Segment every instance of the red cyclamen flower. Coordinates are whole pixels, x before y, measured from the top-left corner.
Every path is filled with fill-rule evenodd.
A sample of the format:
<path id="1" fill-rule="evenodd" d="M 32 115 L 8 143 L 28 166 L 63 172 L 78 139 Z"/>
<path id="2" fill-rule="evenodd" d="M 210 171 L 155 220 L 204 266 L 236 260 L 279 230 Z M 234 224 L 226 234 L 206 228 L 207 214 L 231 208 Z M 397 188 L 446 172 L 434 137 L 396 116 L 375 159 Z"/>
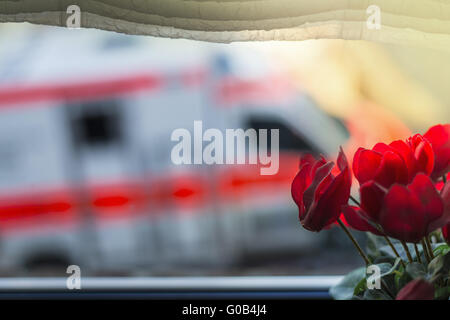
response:
<path id="1" fill-rule="evenodd" d="M 347 160 L 341 148 L 337 161 L 337 166 L 340 171 L 335 177 L 332 172 L 335 165 L 333 162 L 327 162 L 322 156 L 318 161 L 309 155 L 305 157 L 301 160 L 299 171 L 292 183 L 291 190 L 292 196 L 299 209 L 299 219 L 305 229 L 317 232 L 336 222 L 340 215 L 342 206 L 347 204 L 350 194 L 351 182 L 351 174 Z"/>
<path id="2" fill-rule="evenodd" d="M 442 231 L 445 241 L 448 243 L 450 243 L 450 223 L 448 224 L 444 227 L 443 226 Z"/>
<path id="3" fill-rule="evenodd" d="M 437 179 L 441 177 L 450 171 L 450 123 L 445 125 L 437 125 L 432 127 L 425 133 L 424 138 L 428 140 L 431 144 L 435 155 L 435 162 L 433 171 L 431 175 L 433 179 Z"/>
<path id="4" fill-rule="evenodd" d="M 429 282 L 423 279 L 415 279 L 402 288 L 396 297 L 396 300 L 434 300 L 434 285 Z"/>
<path id="5" fill-rule="evenodd" d="M 369 181 L 373 181 L 386 188 L 388 188 L 395 183 L 404 184 L 410 183 L 418 173 L 431 174 L 434 166 L 434 155 L 432 147 L 430 143 L 420 135 L 416 135 L 405 141 L 398 140 L 387 145 L 383 143 L 376 144 L 371 150 L 359 148 L 355 154 L 353 164 L 353 169 L 355 176 L 361 185 Z"/>
<path id="6" fill-rule="evenodd" d="M 441 192 L 441 196 L 443 200 L 444 204 L 444 214 L 441 220 L 442 220 L 440 224 L 444 226 L 442 226 L 442 231 L 445 241 L 450 244 L 450 181 L 448 181 L 443 188 Z"/>
<path id="7" fill-rule="evenodd" d="M 445 196 L 439 194 L 430 178 L 424 174 L 417 174 L 411 184 L 404 186 L 396 183 L 388 189 L 386 189 L 371 181 L 364 184 L 361 188 L 361 208 L 350 207 L 343 210 L 344 215 L 346 220 L 352 228 L 362 231 L 368 231 L 378 235 L 380 234 L 377 229 L 373 227 L 374 223 L 380 225 L 385 234 L 394 238 L 405 241 L 417 243 L 425 236 L 449 222 L 450 211 L 444 209 L 445 202 L 449 202 L 449 196 Z"/>
<path id="8" fill-rule="evenodd" d="M 444 204 L 442 199 L 430 178 L 423 174 L 418 174 L 409 186 L 394 185 L 389 189 L 383 200 L 383 206 L 378 221 L 387 235 L 400 240 L 417 243 L 431 232 L 441 227 L 442 218 L 444 213 Z"/>

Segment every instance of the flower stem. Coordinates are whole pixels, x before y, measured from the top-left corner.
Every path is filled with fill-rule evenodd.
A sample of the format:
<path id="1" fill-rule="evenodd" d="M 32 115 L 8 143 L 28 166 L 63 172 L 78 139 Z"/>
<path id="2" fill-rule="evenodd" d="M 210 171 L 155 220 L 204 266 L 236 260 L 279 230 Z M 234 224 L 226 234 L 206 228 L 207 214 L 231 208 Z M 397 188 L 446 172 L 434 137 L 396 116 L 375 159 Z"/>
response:
<path id="1" fill-rule="evenodd" d="M 352 196 L 350 194 L 350 199 L 358 206 L 360 207 L 361 206 L 358 200 L 357 200 Z"/>
<path id="2" fill-rule="evenodd" d="M 422 238 L 421 242 L 424 254 L 426 259 L 429 264 L 431 260 L 429 254 L 427 246 L 424 240 Z"/>
<path id="3" fill-rule="evenodd" d="M 364 252 L 356 240 L 345 225 L 344 225 L 340 219 L 337 220 L 341 227 L 350 239 L 354 245 L 358 252 L 364 260 L 367 266 L 371 264 L 370 260 Z M 390 291 L 383 279 L 381 279 L 381 283 L 382 287 L 391 298 L 393 299 L 395 298 L 393 294 Z M 355 203 L 359 203 L 357 201 L 352 198 L 352 199 Z"/>
<path id="4" fill-rule="evenodd" d="M 405 251 L 409 261 L 411 264 L 413 261 L 413 260 L 408 248 L 408 247 L 405 241 L 401 241 L 401 243 Z"/>
<path id="5" fill-rule="evenodd" d="M 399 258 L 403 266 L 405 267 L 404 261 L 401 258 L 401 257 L 393 244 L 390 240 L 388 236 L 384 233 L 383 229 L 380 224 L 375 224 L 376 229 L 381 233 L 386 241 L 393 251 L 395 255 Z"/>
<path id="6" fill-rule="evenodd" d="M 426 235 L 425 240 L 427 244 L 427 248 L 428 246 L 430 258 L 431 260 L 435 258 L 434 255 L 433 250 L 429 239 Z"/>
<path id="7" fill-rule="evenodd" d="M 447 178 L 445 174 L 443 176 L 443 181 L 445 185 L 447 182 Z"/>
<path id="8" fill-rule="evenodd" d="M 344 231 L 350 239 L 354 245 L 358 252 L 361 256 L 367 265 L 370 265 L 371 263 L 369 259 L 363 251 L 361 247 L 359 245 L 356 240 L 352 235 L 345 225 L 344 225 L 340 219 L 337 220 L 340 226 Z"/>
<path id="9" fill-rule="evenodd" d="M 414 243 L 414 246 L 417 258 L 419 263 L 422 263 L 422 261 L 418 247 L 416 243 Z"/>
<path id="10" fill-rule="evenodd" d="M 404 268 L 405 266 L 404 262 L 403 260 L 399 254 L 395 247 L 388 237 L 384 234 L 383 235 L 383 236 L 386 241 L 389 245 L 393 251 L 395 255 L 399 258 L 401 263 Z M 379 231 L 381 232 L 381 227 L 379 227 Z"/>

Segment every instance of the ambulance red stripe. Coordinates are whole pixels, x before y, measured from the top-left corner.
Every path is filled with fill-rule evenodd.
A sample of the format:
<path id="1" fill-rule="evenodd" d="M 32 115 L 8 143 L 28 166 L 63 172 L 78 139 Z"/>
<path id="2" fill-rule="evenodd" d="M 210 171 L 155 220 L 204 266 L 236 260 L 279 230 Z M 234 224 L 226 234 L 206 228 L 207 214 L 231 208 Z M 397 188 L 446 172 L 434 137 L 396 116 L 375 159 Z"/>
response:
<path id="1" fill-rule="evenodd" d="M 82 214 L 92 214 L 99 222 L 120 218 L 129 218 L 140 214 L 159 215 L 169 210 L 180 213 L 187 212 L 200 212 L 214 201 L 221 203 L 231 203 L 237 200 L 245 202 L 248 192 L 258 192 L 263 197 L 273 194 L 273 190 L 285 190 L 288 195 L 290 183 L 298 168 L 298 157 L 290 154 L 285 154 L 280 157 L 280 170 L 278 174 L 270 176 L 260 176 L 259 171 L 259 166 L 249 165 L 231 166 L 218 174 L 217 180 L 212 182 L 201 172 L 185 172 L 181 174 L 169 174 L 163 177 L 151 178 L 147 181 L 124 181 L 107 184 L 92 184 L 84 187 L 82 196 L 79 191 L 73 188 L 61 188 L 57 190 L 42 190 L 37 193 L 33 192 L 24 192 L 16 195 L 0 196 L 0 229 L 12 231 L 20 229 L 24 226 L 38 228 L 46 223 L 59 224 L 75 223 L 80 221 Z M 213 190 L 211 183 L 217 184 Z M 81 197 L 87 198 L 83 204 Z M 218 193 L 213 197 L 213 191 Z"/>
<path id="2" fill-rule="evenodd" d="M 0 87 L 0 107 L 7 107 L 14 104 L 22 104 L 25 106 L 32 106 L 31 102 L 38 106 L 38 102 L 57 100 L 69 101 L 78 100 L 87 100 L 120 95 L 143 90 L 154 90 L 160 88 L 164 83 L 164 76 L 144 74 L 124 77 L 116 79 L 103 79 L 87 81 L 76 83 L 33 85 L 21 85 L 5 87 Z"/>

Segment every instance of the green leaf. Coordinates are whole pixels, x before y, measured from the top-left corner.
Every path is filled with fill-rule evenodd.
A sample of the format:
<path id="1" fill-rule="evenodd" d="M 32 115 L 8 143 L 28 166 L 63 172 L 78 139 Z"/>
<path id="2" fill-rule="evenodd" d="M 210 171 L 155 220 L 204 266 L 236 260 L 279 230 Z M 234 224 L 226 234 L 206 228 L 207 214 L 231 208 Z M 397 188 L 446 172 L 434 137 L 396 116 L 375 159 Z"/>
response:
<path id="1" fill-rule="evenodd" d="M 400 256 L 404 261 L 408 261 L 407 255 L 402 245 L 398 242 L 397 242 L 393 244 Z M 398 258 L 397 257 L 390 246 L 386 245 L 380 248 L 380 253 L 394 258 Z M 416 255 L 414 245 L 409 243 L 408 242 L 407 246 L 411 255 L 414 261 L 415 258 L 416 260 Z M 420 247 L 419 250 L 420 252 Z"/>
<path id="2" fill-rule="evenodd" d="M 395 273 L 401 266 L 401 261 L 398 257 L 393 264 L 388 263 L 378 264 L 381 273 L 380 276 L 387 288 L 390 292 L 395 292 L 396 290 Z"/>
<path id="3" fill-rule="evenodd" d="M 372 289 L 374 290 L 366 290 L 364 294 L 363 299 L 368 300 L 392 300 L 392 298 L 382 290 Z"/>
<path id="4" fill-rule="evenodd" d="M 431 278 L 431 282 L 434 282 L 441 278 L 443 278 L 447 276 L 450 271 L 450 253 L 445 254 L 447 255 L 440 255 L 436 257 L 429 263 L 428 268 L 428 273 L 430 274 Z"/>
<path id="5" fill-rule="evenodd" d="M 446 255 L 449 251 L 450 253 L 450 246 L 448 244 L 444 243 L 445 244 L 438 244 L 436 248 L 433 249 L 433 252 L 435 256 L 442 255 Z"/>
<path id="6" fill-rule="evenodd" d="M 361 279 L 359 283 L 358 283 L 354 289 L 353 296 L 355 297 L 360 295 L 364 293 L 364 292 L 367 288 L 367 282 L 366 278 L 362 278 L 364 279 Z"/>
<path id="7" fill-rule="evenodd" d="M 423 264 L 416 262 L 412 262 L 414 263 L 409 263 L 406 267 L 406 272 L 412 279 L 421 278 L 425 278 L 426 276 L 426 269 Z"/>
<path id="8" fill-rule="evenodd" d="M 380 236 L 377 236 L 371 233 L 367 233 L 367 241 L 366 250 L 367 254 L 372 261 L 381 256 L 381 254 L 379 248 L 387 244 L 384 238 Z"/>
<path id="9" fill-rule="evenodd" d="M 388 276 L 394 273 L 394 272 L 398 267 L 400 263 L 400 259 L 397 258 L 392 265 L 392 263 L 385 263 L 373 264 L 376 266 L 380 269 L 380 278 L 383 278 Z M 376 279 L 375 277 L 374 280 Z"/>
<path id="10" fill-rule="evenodd" d="M 384 277 L 390 275 L 397 269 L 399 265 L 401 260 L 398 258 L 397 258 L 392 266 L 392 264 L 381 264 L 379 265 L 382 272 L 381 277 Z"/>
<path id="11" fill-rule="evenodd" d="M 395 288 L 397 292 L 407 284 L 410 280 L 410 278 L 406 272 L 405 268 L 401 265 L 400 265 L 399 269 L 395 271 L 394 281 L 395 285 Z"/>
<path id="12" fill-rule="evenodd" d="M 435 291 L 435 299 L 445 299 L 445 300 L 449 299 L 450 293 L 450 288 L 448 285 L 447 287 L 439 288 L 438 287 Z"/>
<path id="13" fill-rule="evenodd" d="M 355 287 L 357 287 L 361 280 L 365 280 L 366 270 L 365 266 L 360 268 L 356 269 L 351 272 L 344 277 L 339 283 L 331 288 L 329 292 L 333 299 L 338 300 L 348 300 L 352 299 L 355 291 Z"/>

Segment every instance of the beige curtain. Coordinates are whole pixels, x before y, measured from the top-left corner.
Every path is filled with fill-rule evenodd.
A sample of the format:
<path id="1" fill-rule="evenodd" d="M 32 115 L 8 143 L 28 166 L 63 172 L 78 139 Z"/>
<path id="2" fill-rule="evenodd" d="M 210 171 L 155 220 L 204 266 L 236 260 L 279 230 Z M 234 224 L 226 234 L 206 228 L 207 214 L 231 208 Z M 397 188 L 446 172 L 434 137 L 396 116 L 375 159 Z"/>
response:
<path id="1" fill-rule="evenodd" d="M 219 42 L 262 40 L 300 40 L 322 38 L 365 40 L 387 43 L 394 43 L 450 50 L 450 0 L 444 0 L 210 0 L 46 0 L 0 0 L 0 22 L 27 22 L 50 25 L 65 26 L 68 18 L 71 14 L 66 12 L 70 5 L 77 5 L 80 9 L 80 17 L 81 27 L 102 29 L 130 34 L 137 34 L 176 38 L 183 38 Z M 380 28 L 373 28 L 373 21 L 380 21 Z"/>

